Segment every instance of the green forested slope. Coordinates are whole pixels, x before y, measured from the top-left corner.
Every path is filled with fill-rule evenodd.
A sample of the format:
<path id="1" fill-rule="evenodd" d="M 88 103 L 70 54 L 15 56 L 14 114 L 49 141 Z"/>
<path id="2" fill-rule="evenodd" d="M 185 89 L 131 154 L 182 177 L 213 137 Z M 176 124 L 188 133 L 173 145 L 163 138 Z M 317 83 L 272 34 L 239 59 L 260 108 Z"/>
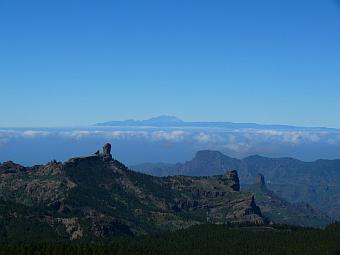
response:
<path id="1" fill-rule="evenodd" d="M 194 226 L 188 229 L 165 234 L 134 238 L 115 240 L 108 244 L 80 244 L 55 243 L 35 245 L 26 244 L 16 245 L 2 245 L 0 248 L 0 255 L 15 254 L 22 254 L 20 255 L 33 254 L 73 255 L 80 254 L 85 255 L 89 254 L 93 255 L 128 254 L 163 254 L 172 255 L 176 254 L 187 255 L 220 255 L 286 255 L 336 255 L 340 254 L 340 224 L 333 224 L 325 230 L 307 229 L 294 229 L 287 227 L 228 227 L 224 225 L 208 225 Z"/>

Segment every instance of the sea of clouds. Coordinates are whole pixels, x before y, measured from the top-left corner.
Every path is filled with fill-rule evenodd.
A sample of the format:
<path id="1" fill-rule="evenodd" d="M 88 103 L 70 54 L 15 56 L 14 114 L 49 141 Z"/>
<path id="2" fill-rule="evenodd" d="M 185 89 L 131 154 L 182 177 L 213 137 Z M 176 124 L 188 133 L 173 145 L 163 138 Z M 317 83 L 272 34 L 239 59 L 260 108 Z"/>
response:
<path id="1" fill-rule="evenodd" d="M 293 157 L 305 160 L 315 160 L 321 158 L 331 159 L 340 157 L 340 131 L 327 131 L 258 129 L 251 129 L 191 128 L 118 128 L 83 127 L 81 128 L 64 128 L 54 129 L 50 128 L 18 129 L 0 129 L 0 161 L 12 160 L 27 165 L 38 164 L 54 159 L 63 161 L 72 156 L 86 155 L 92 153 L 101 147 L 103 143 L 111 142 L 114 156 L 128 164 L 135 164 L 145 162 L 174 162 L 188 160 L 199 150 L 218 150 L 230 156 L 241 158 L 251 155 L 258 154 L 271 157 Z"/>

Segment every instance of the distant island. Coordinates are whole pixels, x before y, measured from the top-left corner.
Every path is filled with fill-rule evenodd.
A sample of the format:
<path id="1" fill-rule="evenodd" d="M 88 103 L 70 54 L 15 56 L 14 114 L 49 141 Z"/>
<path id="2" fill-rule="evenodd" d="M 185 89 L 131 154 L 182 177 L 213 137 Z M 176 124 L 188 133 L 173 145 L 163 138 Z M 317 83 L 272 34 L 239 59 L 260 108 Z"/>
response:
<path id="1" fill-rule="evenodd" d="M 168 127 L 207 128 L 214 128 L 237 129 L 273 129 L 291 131 L 332 131 L 339 132 L 340 130 L 335 128 L 319 127 L 305 127 L 288 125 L 268 124 L 246 123 L 239 123 L 220 121 L 209 122 L 207 121 L 184 121 L 174 116 L 162 115 L 163 116 L 154 117 L 149 119 L 143 120 L 134 120 L 132 119 L 120 121 L 109 121 L 100 123 L 96 123 L 95 126 L 129 127 Z"/>

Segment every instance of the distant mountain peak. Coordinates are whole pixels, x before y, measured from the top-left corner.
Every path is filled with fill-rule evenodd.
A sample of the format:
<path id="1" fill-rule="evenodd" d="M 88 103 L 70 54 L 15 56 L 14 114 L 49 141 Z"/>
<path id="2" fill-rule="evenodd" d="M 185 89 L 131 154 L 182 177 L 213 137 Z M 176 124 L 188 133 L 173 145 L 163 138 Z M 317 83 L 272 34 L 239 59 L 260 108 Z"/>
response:
<path id="1" fill-rule="evenodd" d="M 123 121 L 112 121 L 103 123 L 99 123 L 95 125 L 104 126 L 157 126 L 163 127 L 172 126 L 181 126 L 185 124 L 186 123 L 182 120 L 174 116 L 166 115 L 162 115 L 160 116 L 159 116 L 144 120 L 135 120 L 131 119 Z"/>
<path id="2" fill-rule="evenodd" d="M 197 151 L 194 158 L 196 159 L 200 159 L 205 160 L 215 158 L 227 157 L 219 151 L 213 150 L 199 150 L 201 151 Z"/>
<path id="3" fill-rule="evenodd" d="M 154 117 L 144 121 L 150 122 L 165 123 L 183 123 L 184 121 L 180 119 L 175 116 L 166 115 L 162 115 L 160 116 Z"/>

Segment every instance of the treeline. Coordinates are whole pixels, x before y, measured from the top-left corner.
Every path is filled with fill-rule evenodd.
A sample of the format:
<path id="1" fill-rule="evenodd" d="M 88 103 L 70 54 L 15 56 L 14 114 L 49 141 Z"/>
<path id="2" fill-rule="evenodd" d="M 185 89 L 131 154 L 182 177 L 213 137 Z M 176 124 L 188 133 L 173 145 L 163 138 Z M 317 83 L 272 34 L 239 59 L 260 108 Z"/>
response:
<path id="1" fill-rule="evenodd" d="M 205 225 L 195 226 L 185 230 L 149 236 L 113 240 L 112 242 L 104 244 L 60 243 L 30 244 L 4 244 L 0 246 L 0 255 L 66 255 L 98 255 L 153 254 L 157 255 L 162 254 L 171 255 L 175 254 L 188 255 L 217 255 L 221 254 L 242 255 L 315 255 L 340 255 L 340 223 L 330 225 L 325 230 L 282 227 L 229 227 L 222 225 Z"/>

